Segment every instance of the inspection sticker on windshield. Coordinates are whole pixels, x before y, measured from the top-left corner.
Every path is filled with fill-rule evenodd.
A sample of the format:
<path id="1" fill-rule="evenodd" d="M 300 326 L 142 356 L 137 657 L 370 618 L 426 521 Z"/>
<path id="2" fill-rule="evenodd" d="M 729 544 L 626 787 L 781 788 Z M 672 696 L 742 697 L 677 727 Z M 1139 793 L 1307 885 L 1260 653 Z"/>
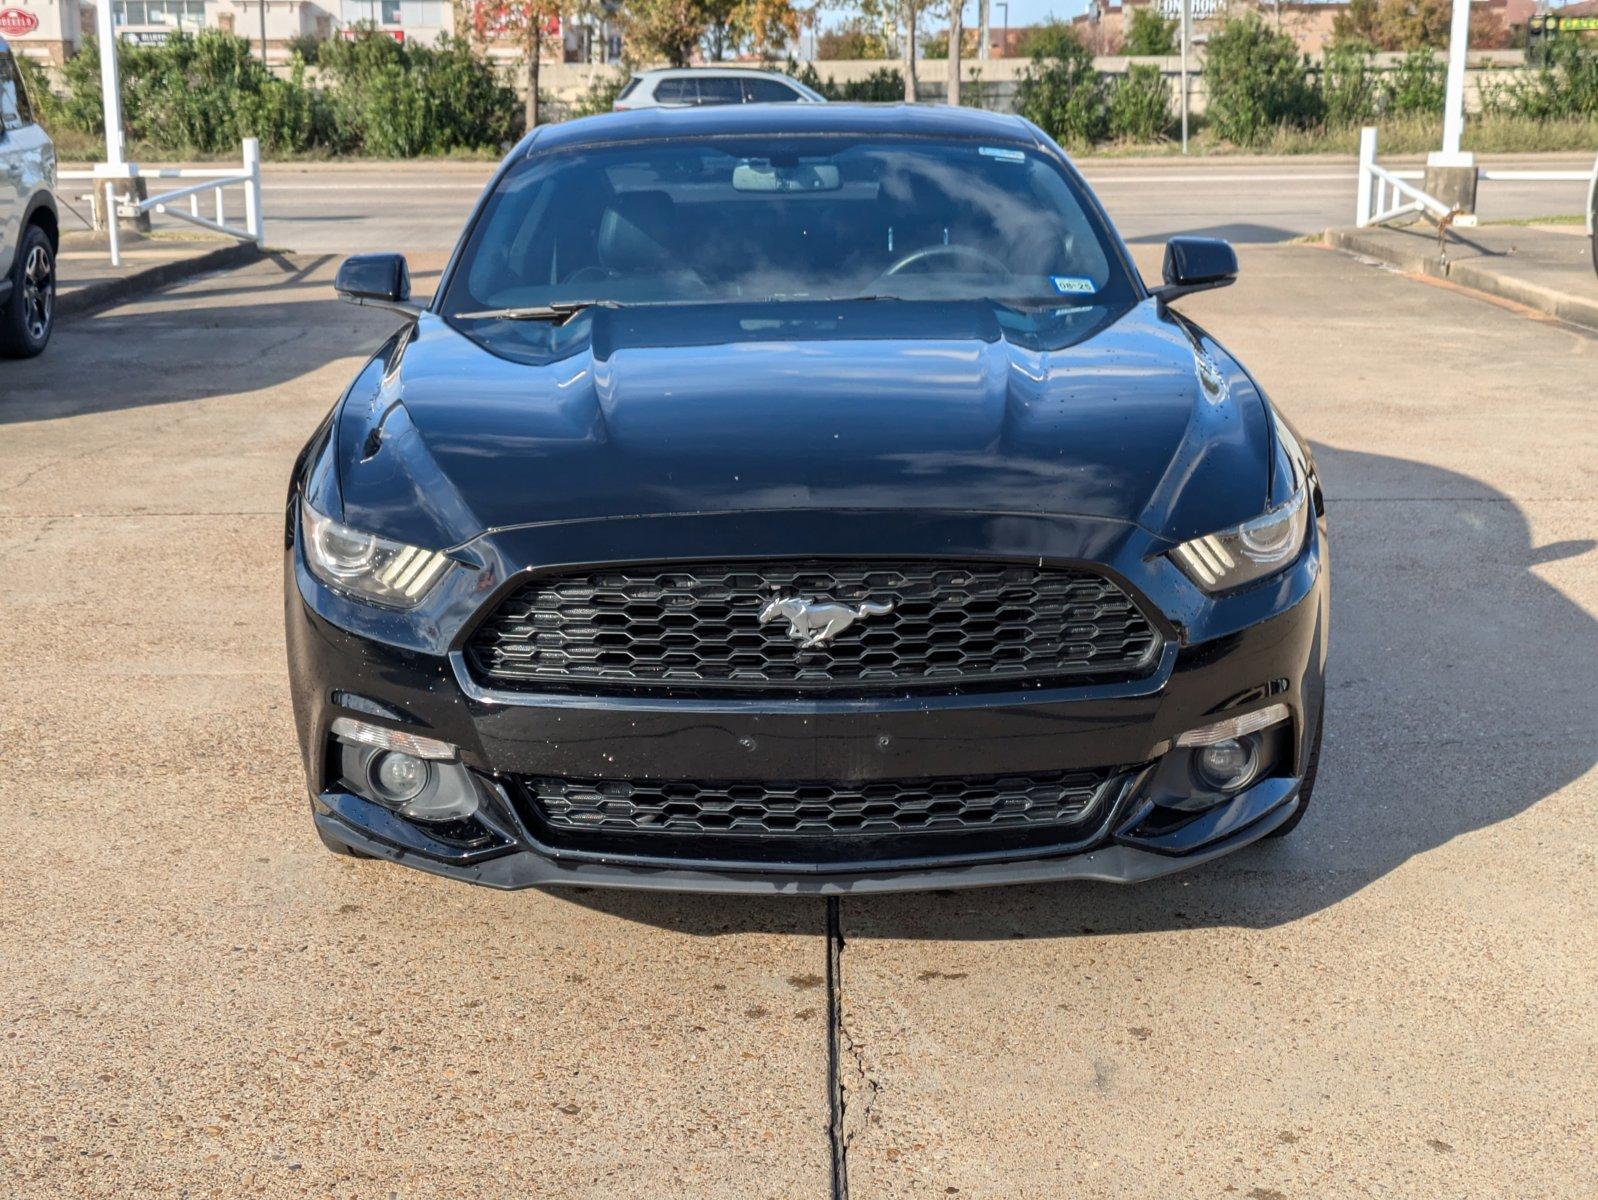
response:
<path id="1" fill-rule="evenodd" d="M 1065 276 L 1051 276 L 1051 282 L 1058 293 L 1072 295 L 1090 295 L 1096 292 L 1096 287 L 1091 279 L 1083 277 Z"/>
<path id="2" fill-rule="evenodd" d="M 982 155 L 1008 162 L 1025 162 L 1026 158 L 1024 151 L 1005 148 L 983 146 L 979 148 Z"/>

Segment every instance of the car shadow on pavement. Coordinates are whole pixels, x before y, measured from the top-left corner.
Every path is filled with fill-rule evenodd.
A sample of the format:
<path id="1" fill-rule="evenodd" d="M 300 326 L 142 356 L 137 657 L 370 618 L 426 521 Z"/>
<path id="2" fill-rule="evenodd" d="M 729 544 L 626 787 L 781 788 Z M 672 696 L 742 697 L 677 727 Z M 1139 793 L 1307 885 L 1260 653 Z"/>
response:
<path id="1" fill-rule="evenodd" d="M 375 351 L 403 319 L 393 314 L 341 302 L 331 287 L 339 256 L 270 254 L 245 267 L 185 281 L 113 307 L 62 321 L 43 356 L 4 364 L 0 374 L 0 426 L 263 392 L 327 368 L 331 362 Z M 429 258 L 413 274 L 413 295 L 429 297 L 438 278 L 438 263 Z M 330 408 L 354 371 L 333 374 L 326 386 L 326 405 Z"/>
<path id="2" fill-rule="evenodd" d="M 1593 664 L 1598 661 L 1598 621 L 1538 574 L 1550 563 L 1593 552 L 1594 541 L 1579 538 L 1535 546 L 1525 514 L 1507 497 L 1478 480 L 1421 463 L 1320 445 L 1315 450 L 1329 498 L 1334 594 L 1327 725 L 1319 782 L 1311 810 L 1291 837 L 1257 843 L 1211 864 L 1134 887 L 1078 882 L 915 894 L 846 896 L 843 910 L 852 937 L 966 940 L 1113 934 L 1214 926 L 1269 927 L 1305 918 L 1362 890 L 1417 856 L 1515 817 L 1590 770 L 1598 759 L 1598 722 L 1591 703 Z M 743 900 L 587 890 L 556 893 L 621 917 L 706 936 L 739 928 Z M 769 924 L 769 903 L 747 904 L 750 926 Z"/>

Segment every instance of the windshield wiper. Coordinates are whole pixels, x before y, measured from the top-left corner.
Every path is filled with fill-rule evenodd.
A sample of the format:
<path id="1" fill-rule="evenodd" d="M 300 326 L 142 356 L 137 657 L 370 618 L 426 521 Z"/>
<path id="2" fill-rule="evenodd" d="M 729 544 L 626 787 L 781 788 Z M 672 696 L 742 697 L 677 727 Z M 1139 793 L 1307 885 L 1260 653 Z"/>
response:
<path id="1" fill-rule="evenodd" d="M 452 314 L 454 319 L 469 320 L 546 321 L 558 326 L 563 325 L 580 312 L 592 307 L 618 307 L 616 301 L 590 300 L 558 302 L 544 305 L 514 307 Z"/>

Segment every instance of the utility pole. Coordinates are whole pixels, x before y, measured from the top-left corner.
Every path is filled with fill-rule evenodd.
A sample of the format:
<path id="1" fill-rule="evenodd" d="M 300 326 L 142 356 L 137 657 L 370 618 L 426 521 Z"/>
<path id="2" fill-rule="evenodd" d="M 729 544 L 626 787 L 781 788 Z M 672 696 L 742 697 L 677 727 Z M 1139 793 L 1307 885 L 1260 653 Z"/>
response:
<path id="1" fill-rule="evenodd" d="M 259 0 L 260 47 L 261 55 L 261 62 L 264 69 L 267 65 L 267 29 L 266 0 Z M 99 0 L 100 3 L 109 4 L 110 0 Z"/>
<path id="2" fill-rule="evenodd" d="M 123 126 L 116 47 L 117 43 L 113 26 L 112 5 L 110 0 L 101 0 L 96 6 L 96 19 L 99 47 L 107 164 L 116 167 L 124 162 Z"/>
<path id="3" fill-rule="evenodd" d="M 1182 154 L 1187 155 L 1189 147 L 1189 58 L 1191 38 L 1191 0 L 1181 0 L 1181 74 L 1180 78 L 1181 102 L 1181 140 Z"/>
<path id="4" fill-rule="evenodd" d="M 990 23 L 990 0 L 978 0 L 979 36 L 979 42 L 977 54 L 979 60 L 986 61 L 991 57 L 990 43 L 991 38 Z"/>
<path id="5" fill-rule="evenodd" d="M 1442 149 L 1428 156 L 1423 185 L 1425 191 L 1455 211 L 1454 225 L 1475 225 L 1475 209 L 1478 177 L 1475 156 L 1461 148 L 1465 119 L 1463 92 L 1469 34 L 1469 0 L 1453 0 L 1452 16 L 1445 96 L 1445 114 Z"/>
<path id="6" fill-rule="evenodd" d="M 950 0 L 950 22 L 948 40 L 948 75 L 946 97 L 948 105 L 955 106 L 960 105 L 961 77 L 961 41 L 963 37 L 962 17 L 963 17 L 961 0 Z"/>

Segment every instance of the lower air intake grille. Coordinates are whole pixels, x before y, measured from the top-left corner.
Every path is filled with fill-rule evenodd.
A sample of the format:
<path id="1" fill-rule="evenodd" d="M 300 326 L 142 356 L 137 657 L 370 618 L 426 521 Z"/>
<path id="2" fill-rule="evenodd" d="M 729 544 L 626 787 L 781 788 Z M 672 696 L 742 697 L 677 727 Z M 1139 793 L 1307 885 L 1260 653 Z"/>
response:
<path id="1" fill-rule="evenodd" d="M 523 777 L 521 783 L 539 819 L 556 831 L 627 834 L 655 833 L 701 835 L 823 837 L 989 831 L 1074 825 L 1098 816 L 1121 772 L 1109 769 L 981 777 L 956 777 L 840 783 L 590 781 L 538 776 Z"/>

